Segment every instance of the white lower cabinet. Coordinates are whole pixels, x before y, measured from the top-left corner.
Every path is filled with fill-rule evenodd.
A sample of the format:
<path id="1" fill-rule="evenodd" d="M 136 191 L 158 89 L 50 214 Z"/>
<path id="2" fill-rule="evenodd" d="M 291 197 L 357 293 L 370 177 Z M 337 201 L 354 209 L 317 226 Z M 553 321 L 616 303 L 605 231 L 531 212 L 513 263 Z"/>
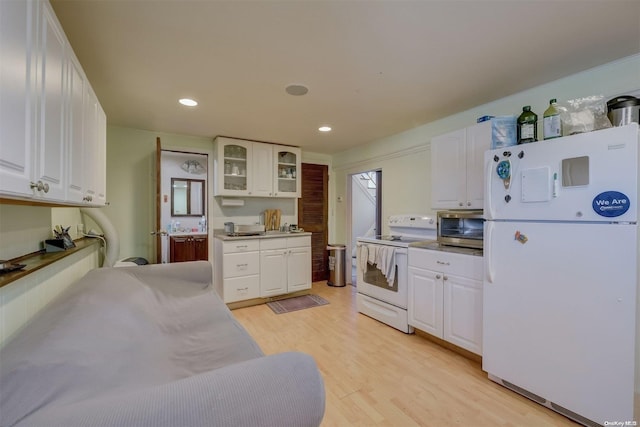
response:
<path id="1" fill-rule="evenodd" d="M 260 297 L 269 297 L 311 288 L 311 246 L 310 237 L 304 237 L 263 239 L 260 243 Z"/>
<path id="2" fill-rule="evenodd" d="M 424 249 L 409 248 L 409 293 L 408 310 L 409 324 L 423 331 L 477 354 L 482 355 L 482 257 Z"/>
<path id="3" fill-rule="evenodd" d="M 225 303 L 276 296 L 311 288 L 311 239 L 309 235 L 293 237 L 277 238 L 257 238 L 242 240 L 224 241 L 220 239 L 215 239 L 214 274 L 217 292 L 221 295 Z"/>
<path id="4" fill-rule="evenodd" d="M 260 270 L 259 242 L 255 240 L 230 241 L 226 242 L 216 239 L 214 263 L 214 275 L 218 292 L 226 303 L 256 298 L 260 297 L 260 282 L 259 278 Z"/>

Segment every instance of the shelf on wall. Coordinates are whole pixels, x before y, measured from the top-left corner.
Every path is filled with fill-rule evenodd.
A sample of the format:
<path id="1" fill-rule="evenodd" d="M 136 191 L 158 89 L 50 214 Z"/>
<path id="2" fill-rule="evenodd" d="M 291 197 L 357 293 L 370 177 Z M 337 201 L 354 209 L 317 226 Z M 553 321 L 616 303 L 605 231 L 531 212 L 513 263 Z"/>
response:
<path id="1" fill-rule="evenodd" d="M 61 251 L 48 253 L 43 250 L 26 255 L 10 260 L 10 263 L 15 264 L 26 265 L 23 269 L 1 274 L 0 275 L 0 287 L 5 286 L 34 272 L 54 263 L 59 260 L 80 251 L 93 245 L 99 244 L 101 241 L 95 238 L 82 238 L 75 241 L 76 247 Z"/>

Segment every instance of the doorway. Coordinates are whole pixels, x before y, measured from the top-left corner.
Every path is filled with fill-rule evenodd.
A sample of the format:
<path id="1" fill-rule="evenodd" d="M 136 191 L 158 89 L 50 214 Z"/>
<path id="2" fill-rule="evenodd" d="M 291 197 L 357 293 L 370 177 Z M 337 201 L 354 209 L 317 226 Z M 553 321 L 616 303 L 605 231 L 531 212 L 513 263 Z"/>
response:
<path id="1" fill-rule="evenodd" d="M 368 237 L 382 234 L 382 215 L 381 204 L 382 174 L 382 170 L 371 170 L 351 175 L 351 179 L 348 181 L 350 186 L 351 218 L 351 246 L 350 250 L 351 258 L 351 268 L 352 284 L 356 285 L 356 239 L 359 237 Z"/>
<path id="2" fill-rule="evenodd" d="M 180 234 L 180 241 L 174 239 L 169 234 L 165 233 L 160 236 L 158 247 L 158 263 L 164 263 L 204 259 L 209 259 L 209 239 L 201 237 L 209 234 L 208 221 L 209 216 L 208 207 L 209 182 L 208 177 L 209 162 L 207 153 L 194 152 L 160 149 L 160 182 L 157 199 L 159 218 L 159 229 L 164 229 L 169 233 Z M 184 255 L 181 251 L 183 246 L 190 250 Z M 200 233 L 195 236 L 183 237 L 193 232 Z"/>

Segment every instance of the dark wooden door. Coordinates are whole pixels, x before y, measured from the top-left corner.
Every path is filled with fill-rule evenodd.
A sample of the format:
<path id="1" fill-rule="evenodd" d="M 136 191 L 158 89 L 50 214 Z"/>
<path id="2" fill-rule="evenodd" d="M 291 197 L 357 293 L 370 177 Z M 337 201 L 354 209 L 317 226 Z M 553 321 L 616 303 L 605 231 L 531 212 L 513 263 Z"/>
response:
<path id="1" fill-rule="evenodd" d="M 298 226 L 308 232 L 312 232 L 312 281 L 328 280 L 328 254 L 327 250 L 328 240 L 328 166 L 324 165 L 302 163 L 301 171 L 301 197 L 298 201 Z"/>

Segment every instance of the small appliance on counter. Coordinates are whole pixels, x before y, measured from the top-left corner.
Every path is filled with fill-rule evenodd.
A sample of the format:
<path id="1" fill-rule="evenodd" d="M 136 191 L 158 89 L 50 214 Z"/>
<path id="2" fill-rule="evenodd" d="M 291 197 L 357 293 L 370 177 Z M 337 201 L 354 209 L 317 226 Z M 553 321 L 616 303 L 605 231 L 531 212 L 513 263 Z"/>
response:
<path id="1" fill-rule="evenodd" d="M 479 249 L 483 248 L 483 230 L 484 222 L 482 210 L 453 210 L 449 211 L 437 211 L 437 240 L 439 244 L 450 246 Z"/>
<path id="2" fill-rule="evenodd" d="M 224 224 L 225 228 L 224 229 L 225 233 L 229 236 L 248 236 L 261 235 L 265 234 L 265 226 L 260 224 L 242 225 L 231 222 L 225 222 Z"/>

